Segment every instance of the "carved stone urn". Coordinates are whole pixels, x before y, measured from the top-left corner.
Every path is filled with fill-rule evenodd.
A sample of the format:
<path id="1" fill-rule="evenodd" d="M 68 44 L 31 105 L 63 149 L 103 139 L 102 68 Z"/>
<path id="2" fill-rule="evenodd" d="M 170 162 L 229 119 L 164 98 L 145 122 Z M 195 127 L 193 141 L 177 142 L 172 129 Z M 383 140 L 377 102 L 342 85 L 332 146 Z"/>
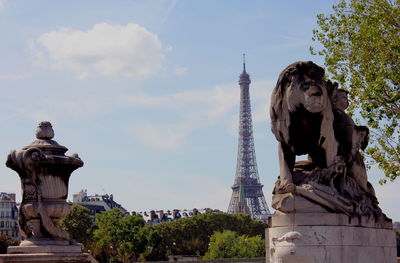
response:
<path id="1" fill-rule="evenodd" d="M 68 233 L 58 227 L 59 219 L 69 214 L 70 206 L 66 201 L 68 194 L 68 183 L 72 172 L 78 168 L 83 166 L 83 162 L 76 153 L 68 157 L 65 154 L 68 149 L 53 140 L 54 134 L 51 123 L 43 120 L 38 126 L 36 132 L 37 139 L 29 145 L 18 151 L 13 150 L 8 156 L 6 165 L 18 173 L 21 180 L 22 194 L 22 200 L 19 213 L 19 223 L 21 234 L 25 239 L 20 246 L 28 246 L 44 244 L 47 245 L 59 245 L 68 246 L 73 243 Z"/>

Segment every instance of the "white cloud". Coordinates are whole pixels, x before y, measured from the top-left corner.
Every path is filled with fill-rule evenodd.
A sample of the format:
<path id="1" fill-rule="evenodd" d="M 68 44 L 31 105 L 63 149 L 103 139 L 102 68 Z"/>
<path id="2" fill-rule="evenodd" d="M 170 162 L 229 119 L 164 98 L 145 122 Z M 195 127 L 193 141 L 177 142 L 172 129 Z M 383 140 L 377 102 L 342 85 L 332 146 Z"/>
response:
<path id="1" fill-rule="evenodd" d="M 229 187 L 227 187 L 226 183 L 222 182 L 220 178 L 202 175 L 203 176 L 192 176 L 187 178 L 187 182 L 185 182 L 185 185 L 188 185 L 184 196 L 194 196 L 194 201 L 192 206 L 196 208 L 208 208 L 219 209 L 226 212 L 228 206 L 232 191 Z"/>
<path id="2" fill-rule="evenodd" d="M 129 211 L 146 211 L 162 209 L 166 210 L 170 209 L 183 208 L 217 208 L 226 211 L 232 191 L 221 178 L 204 174 L 200 175 L 180 175 L 167 170 L 159 173 L 145 173 L 136 171 L 130 167 L 129 171 L 119 170 L 115 175 L 114 185 L 109 185 L 109 179 L 105 178 L 98 178 L 96 185 L 91 185 L 92 189 L 88 189 L 88 193 L 96 193 L 108 192 L 115 193 L 113 197 Z M 70 184 L 70 199 L 72 198 L 72 194 L 78 192 L 82 186 L 81 178 L 79 185 L 72 176 L 72 181 Z M 145 197 L 147 202 L 132 202 L 132 200 L 140 200 Z M 86 178 L 89 186 L 90 180 Z M 182 196 L 186 196 L 191 198 L 182 198 Z M 103 190 L 104 186 L 108 187 Z M 99 187 L 96 189 L 92 188 Z"/>
<path id="3" fill-rule="evenodd" d="M 236 95 L 232 95 L 232 88 L 229 84 L 225 86 L 218 86 L 212 89 L 201 91 L 188 91 L 161 96 L 152 96 L 142 93 L 135 94 L 121 98 L 124 104 L 134 108 L 143 109 L 143 108 L 160 110 L 160 115 L 167 111 L 173 119 L 179 119 L 171 123 L 158 123 L 154 121 L 150 122 L 149 120 L 127 127 L 126 131 L 135 141 L 157 150 L 179 150 L 184 143 L 186 138 L 194 131 L 200 128 L 211 125 L 230 112 L 238 103 L 238 99 L 235 100 Z"/>
<path id="4" fill-rule="evenodd" d="M 14 109 L 16 116 L 21 115 L 19 116 L 23 116 L 28 119 L 33 121 L 37 122 L 45 120 L 51 120 L 56 119 L 53 117 L 55 117 L 53 113 L 50 113 L 47 111 L 40 109 L 17 107 L 19 108 Z"/>
<path id="5" fill-rule="evenodd" d="M 212 122 L 230 112 L 231 110 L 236 109 L 239 103 L 239 88 L 230 84 L 228 85 L 219 85 L 213 88 L 204 90 L 194 90 L 175 93 L 162 96 L 153 96 L 143 93 L 139 93 L 128 95 L 124 95 L 121 99 L 125 105 L 129 105 L 135 108 L 141 108 L 164 109 L 174 111 L 181 115 L 186 116 L 185 120 L 196 119 L 201 119 L 208 122 Z M 232 90 L 237 89 L 237 92 Z"/>
<path id="6" fill-rule="evenodd" d="M 252 112 L 253 122 L 256 123 L 266 122 L 270 120 L 269 112 L 271 95 L 275 84 L 274 81 L 255 81 L 252 87 L 254 89 L 251 93 L 252 105 Z"/>
<path id="7" fill-rule="evenodd" d="M 56 120 L 62 118 L 71 118 L 77 120 L 86 120 L 98 116 L 104 116 L 110 113 L 123 112 L 132 114 L 132 120 L 119 126 L 120 131 L 126 134 L 137 142 L 157 150 L 181 150 L 188 138 L 198 130 L 215 125 L 224 126 L 227 133 L 232 136 L 237 136 L 239 109 L 240 88 L 236 82 L 193 90 L 189 90 L 161 95 L 152 95 L 151 93 L 135 89 L 111 88 L 104 86 L 96 87 L 80 82 L 76 85 L 57 90 L 57 96 L 48 97 L 44 96 L 35 100 L 30 100 L 34 90 L 27 89 L 23 92 L 15 92 L 23 95 L 27 102 L 16 107 L 12 106 L 12 113 L 37 121 L 43 119 Z M 269 95 L 273 86 L 272 81 L 254 81 L 251 85 L 250 89 L 254 123 L 268 121 L 268 109 Z M 41 90 L 41 94 L 54 94 L 50 87 Z"/>
<path id="8" fill-rule="evenodd" d="M 190 125 L 186 122 L 182 122 L 177 124 L 160 124 L 148 122 L 142 122 L 134 125 L 130 127 L 127 131 L 135 141 L 155 149 L 166 150 L 175 150 L 180 148 L 185 137 L 189 136 L 188 135 L 194 127 Z"/>
<path id="9" fill-rule="evenodd" d="M 168 110 L 168 114 L 174 115 L 180 120 L 169 124 L 152 122 L 148 121 L 131 126 L 126 131 L 136 141 L 155 149 L 162 150 L 180 149 L 186 138 L 193 132 L 201 128 L 219 123 L 225 124 L 228 128 L 228 133 L 233 136 L 237 136 L 239 109 L 239 103 L 240 89 L 237 84 L 229 84 L 227 85 L 220 85 L 208 90 L 187 91 L 163 96 L 152 96 L 143 93 L 139 93 L 129 96 L 123 96 L 124 104 L 132 106 L 130 107 Z M 269 121 L 269 100 L 273 85 L 273 81 L 257 81 L 251 87 L 251 101 L 253 108 L 253 123 Z"/>
<path id="10" fill-rule="evenodd" d="M 84 31 L 67 28 L 62 28 L 58 30 L 46 33 L 38 37 L 33 47 L 36 52 L 36 57 L 40 58 L 45 57 L 56 69 L 66 69 L 76 73 L 77 77 L 81 79 L 93 74 L 97 74 L 105 76 L 111 76 L 115 75 L 128 77 L 145 76 L 156 73 L 162 66 L 164 58 L 162 52 L 162 44 L 157 35 L 149 31 L 145 28 L 139 25 L 131 23 L 124 25 L 113 25 L 105 22 L 96 24 L 91 29 Z"/>
<path id="11" fill-rule="evenodd" d="M 4 9 L 5 7 L 6 0 L 0 0 L 0 11 Z"/>
<path id="12" fill-rule="evenodd" d="M 175 74 L 179 76 L 179 75 L 183 75 L 187 70 L 187 68 L 185 67 L 180 66 L 176 66 L 175 69 Z"/>
<path id="13" fill-rule="evenodd" d="M 23 79 L 27 77 L 27 75 L 19 74 L 14 74 L 10 73 L 12 74 L 0 74 L 0 80 L 19 80 Z"/>

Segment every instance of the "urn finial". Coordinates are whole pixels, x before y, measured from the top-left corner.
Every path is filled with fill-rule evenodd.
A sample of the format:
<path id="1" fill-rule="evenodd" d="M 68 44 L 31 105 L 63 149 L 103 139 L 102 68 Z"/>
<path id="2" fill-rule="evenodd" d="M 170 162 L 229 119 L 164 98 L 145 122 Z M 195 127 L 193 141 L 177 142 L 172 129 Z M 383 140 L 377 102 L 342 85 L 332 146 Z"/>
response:
<path id="1" fill-rule="evenodd" d="M 50 122 L 48 121 L 43 121 L 39 123 L 37 128 L 36 131 L 36 138 L 39 139 L 52 139 L 54 136 L 54 131 Z"/>

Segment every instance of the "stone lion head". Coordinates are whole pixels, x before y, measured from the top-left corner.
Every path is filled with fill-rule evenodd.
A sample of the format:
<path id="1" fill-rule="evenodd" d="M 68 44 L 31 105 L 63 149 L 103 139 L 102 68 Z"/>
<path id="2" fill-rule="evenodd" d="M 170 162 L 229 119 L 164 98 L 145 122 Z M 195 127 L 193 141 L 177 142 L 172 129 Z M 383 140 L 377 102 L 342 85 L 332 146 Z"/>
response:
<path id="1" fill-rule="evenodd" d="M 311 113 L 319 114 L 323 115 L 321 135 L 322 136 L 327 132 L 331 132 L 333 117 L 332 106 L 330 94 L 335 85 L 329 81 L 324 80 L 324 69 L 310 61 L 306 62 L 295 62 L 287 67 L 282 71 L 272 94 L 271 102 L 270 115 L 272 123 L 272 130 L 278 141 L 289 143 L 289 136 L 290 114 L 301 109 L 305 110 Z"/>

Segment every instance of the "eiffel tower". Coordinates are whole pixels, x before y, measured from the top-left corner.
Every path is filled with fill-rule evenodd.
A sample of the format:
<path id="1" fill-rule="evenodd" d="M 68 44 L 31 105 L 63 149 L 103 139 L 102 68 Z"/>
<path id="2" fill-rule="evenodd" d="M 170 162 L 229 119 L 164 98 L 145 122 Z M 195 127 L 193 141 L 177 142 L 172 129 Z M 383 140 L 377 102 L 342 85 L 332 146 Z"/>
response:
<path id="1" fill-rule="evenodd" d="M 237 162 L 236 174 L 234 184 L 232 188 L 233 191 L 228 209 L 228 213 L 235 214 L 250 214 L 251 218 L 254 219 L 266 221 L 271 214 L 268 208 L 262 189 L 263 186 L 260 182 L 257 166 L 255 153 L 253 133 L 251 111 L 249 88 L 251 81 L 249 76 L 246 71 L 245 64 L 245 54 L 243 54 L 243 71 L 240 76 L 239 83 L 241 92 L 240 97 L 240 109 L 239 132 Z"/>

